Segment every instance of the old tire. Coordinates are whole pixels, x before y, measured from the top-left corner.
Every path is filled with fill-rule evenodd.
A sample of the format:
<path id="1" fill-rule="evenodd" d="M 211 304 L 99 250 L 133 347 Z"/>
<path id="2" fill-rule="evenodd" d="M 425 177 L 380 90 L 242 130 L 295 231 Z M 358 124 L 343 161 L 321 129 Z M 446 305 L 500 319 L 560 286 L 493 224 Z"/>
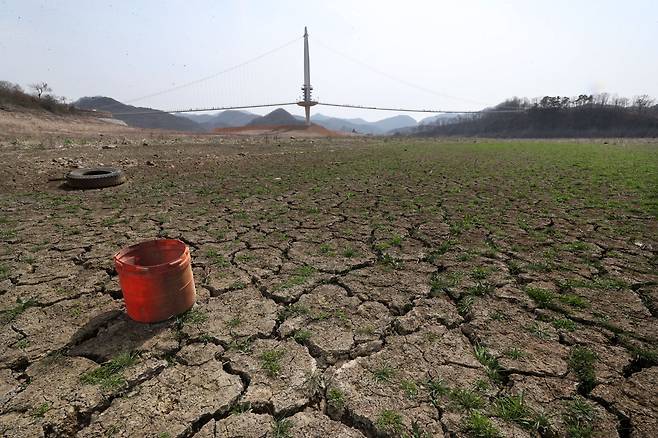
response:
<path id="1" fill-rule="evenodd" d="M 66 178 L 68 186 L 81 189 L 91 189 L 115 186 L 125 182 L 125 176 L 121 169 L 109 167 L 99 167 L 95 168 L 77 169 L 70 171 Z"/>

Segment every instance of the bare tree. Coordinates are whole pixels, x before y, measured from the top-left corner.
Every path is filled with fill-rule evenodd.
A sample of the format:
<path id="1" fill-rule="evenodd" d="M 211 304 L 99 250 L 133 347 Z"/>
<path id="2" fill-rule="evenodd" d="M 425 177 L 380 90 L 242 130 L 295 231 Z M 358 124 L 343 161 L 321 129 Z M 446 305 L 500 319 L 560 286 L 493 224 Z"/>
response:
<path id="1" fill-rule="evenodd" d="M 639 112 L 641 112 L 653 105 L 654 101 L 651 97 L 645 94 L 634 97 L 633 102 L 633 106 L 635 106 Z"/>
<path id="2" fill-rule="evenodd" d="M 604 92 L 595 96 L 594 95 L 595 103 L 603 107 L 607 105 L 609 101 L 610 97 L 609 93 Z"/>
<path id="3" fill-rule="evenodd" d="M 52 88 L 45 82 L 38 82 L 40 83 L 35 83 L 30 85 L 30 88 L 34 90 L 34 92 L 37 96 L 38 99 L 41 99 L 42 95 L 52 92 Z"/>
<path id="4" fill-rule="evenodd" d="M 629 103 L 629 99 L 625 97 L 614 96 L 613 101 L 613 105 L 617 108 L 623 108 L 627 107 Z"/>

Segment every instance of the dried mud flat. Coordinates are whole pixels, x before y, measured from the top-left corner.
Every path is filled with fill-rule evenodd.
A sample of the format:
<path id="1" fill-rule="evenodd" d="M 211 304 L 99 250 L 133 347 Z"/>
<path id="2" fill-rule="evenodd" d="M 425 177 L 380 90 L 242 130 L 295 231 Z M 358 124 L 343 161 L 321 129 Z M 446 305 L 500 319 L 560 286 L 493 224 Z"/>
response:
<path id="1" fill-rule="evenodd" d="M 590 436 L 650 437 L 658 427 L 657 311 L 658 307 L 657 145 L 649 143 L 501 142 L 342 139 L 308 140 L 237 139 L 164 135 L 143 141 L 140 133 L 84 137 L 4 138 L 0 143 L 0 242 L 0 426 L 3 436 L 293 437 Z M 124 245 L 156 237 L 180 238 L 191 247 L 199 302 L 191 311 L 171 321 L 145 326 L 126 319 L 111 256 Z M 58 180 L 71 165 L 97 165 L 122 165 L 130 179 L 123 186 L 84 192 L 63 190 Z"/>

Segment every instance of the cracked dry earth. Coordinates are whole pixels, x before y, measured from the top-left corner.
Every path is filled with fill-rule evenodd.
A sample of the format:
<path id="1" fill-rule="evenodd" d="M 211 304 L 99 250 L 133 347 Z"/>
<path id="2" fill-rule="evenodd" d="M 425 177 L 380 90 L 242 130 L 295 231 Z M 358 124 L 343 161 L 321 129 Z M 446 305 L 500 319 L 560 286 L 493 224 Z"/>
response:
<path id="1" fill-rule="evenodd" d="M 500 142 L 342 139 L 269 143 L 261 139 L 163 138 L 145 144 L 123 140 L 117 148 L 103 149 L 112 139 L 34 146 L 17 141 L 2 145 L 0 241 L 0 429 L 6 437 L 70 436 L 165 437 L 499 437 L 651 437 L 658 428 L 658 306 L 657 145 L 652 143 Z M 191 247 L 198 300 L 194 308 L 176 319 L 146 326 L 127 319 L 111 256 L 123 246 L 156 237 L 180 238 Z M 85 192 L 63 190 L 52 179 L 64 175 L 70 162 L 86 165 L 122 164 L 130 180 L 122 186 Z"/>

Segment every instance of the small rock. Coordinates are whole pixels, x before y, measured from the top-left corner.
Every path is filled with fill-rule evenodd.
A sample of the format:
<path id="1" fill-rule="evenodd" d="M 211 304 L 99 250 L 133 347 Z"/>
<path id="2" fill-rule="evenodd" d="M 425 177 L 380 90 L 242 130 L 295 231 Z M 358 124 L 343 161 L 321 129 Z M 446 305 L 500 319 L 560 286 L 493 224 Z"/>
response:
<path id="1" fill-rule="evenodd" d="M 146 160 L 146 165 L 150 166 L 154 166 L 156 165 L 154 161 L 150 160 L 148 160 L 147 162 Z"/>
<path id="2" fill-rule="evenodd" d="M 104 145 L 103 144 L 102 149 L 114 149 L 118 146 L 114 145 Z"/>

